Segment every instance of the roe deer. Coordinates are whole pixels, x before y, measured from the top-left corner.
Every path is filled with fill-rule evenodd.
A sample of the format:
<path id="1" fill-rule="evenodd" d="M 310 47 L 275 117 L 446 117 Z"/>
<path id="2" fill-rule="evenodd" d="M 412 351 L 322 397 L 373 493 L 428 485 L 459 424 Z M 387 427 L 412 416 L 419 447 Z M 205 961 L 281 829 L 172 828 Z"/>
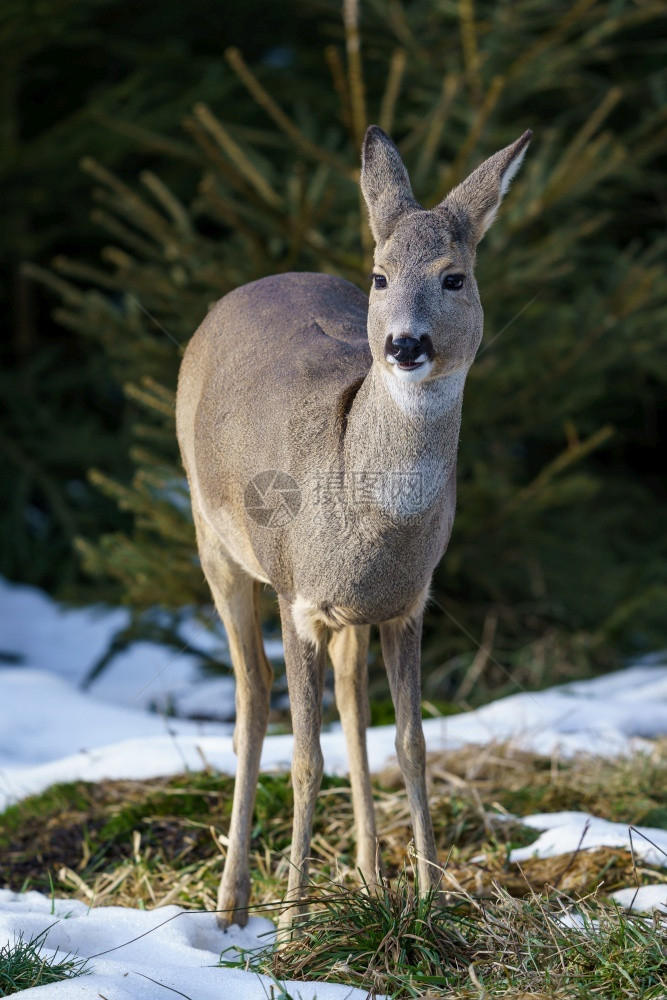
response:
<path id="1" fill-rule="evenodd" d="M 187 347 L 180 372 L 177 401 L 178 440 L 189 483 L 201 563 L 227 633 L 236 680 L 235 750 L 238 760 L 227 856 L 218 899 L 220 926 L 246 923 L 250 889 L 248 853 L 261 750 L 267 723 L 272 672 L 263 648 L 257 609 L 258 588 L 268 582 L 278 595 L 294 736 L 292 768 L 294 817 L 287 899 L 297 909 L 305 887 L 314 808 L 323 770 L 320 735 L 326 643 L 333 663 L 336 699 L 347 745 L 357 841 L 357 866 L 369 884 L 376 881 L 376 832 L 366 746 L 368 717 L 367 654 L 370 625 L 378 625 L 396 716 L 396 750 L 408 793 L 422 891 L 436 882 L 436 849 L 425 780 L 425 749 L 420 710 L 420 646 L 423 610 L 433 572 L 448 544 L 455 510 L 455 472 L 464 382 L 482 337 L 483 315 L 473 271 L 476 245 L 488 228 L 532 138 L 529 131 L 484 162 L 434 209 L 425 211 L 414 198 L 406 170 L 395 145 L 380 128 L 371 125 L 364 140 L 361 183 L 376 247 L 370 299 L 346 280 L 321 274 L 287 273 L 255 281 L 228 294 L 212 308 Z"/>

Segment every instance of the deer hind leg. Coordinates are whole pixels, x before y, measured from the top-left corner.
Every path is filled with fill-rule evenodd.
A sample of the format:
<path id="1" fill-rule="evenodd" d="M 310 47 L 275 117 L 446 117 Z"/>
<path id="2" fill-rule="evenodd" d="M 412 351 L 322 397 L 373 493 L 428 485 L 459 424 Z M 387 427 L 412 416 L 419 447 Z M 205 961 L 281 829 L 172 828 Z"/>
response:
<path id="1" fill-rule="evenodd" d="M 333 634 L 329 644 L 329 652 L 334 668 L 336 701 L 347 746 L 350 778 L 357 842 L 357 866 L 364 880 L 369 886 L 377 882 L 377 838 L 366 742 L 366 731 L 369 724 L 368 687 L 368 673 L 367 662 L 370 626 L 348 626 Z"/>
<path id="2" fill-rule="evenodd" d="M 421 716 L 421 680 L 420 675 L 422 614 L 415 620 L 396 620 L 384 623 L 380 627 L 381 643 L 396 715 L 396 748 L 399 765 L 404 776 L 411 814 L 415 846 L 417 854 L 420 892 L 424 893 L 440 879 L 433 827 L 429 807 L 425 776 L 425 744 Z"/>
<path id="3" fill-rule="evenodd" d="M 298 634 L 290 602 L 282 596 L 279 601 L 294 741 L 291 772 L 294 798 L 294 814 L 287 899 L 292 905 L 281 914 L 280 928 L 291 927 L 294 914 L 304 912 L 306 906 L 299 903 L 308 884 L 308 866 L 315 804 L 323 773 L 323 760 L 320 741 L 325 654 L 325 646 L 313 636 L 312 641 Z"/>
<path id="4" fill-rule="evenodd" d="M 228 840 L 229 845 L 218 896 L 217 924 L 223 929 L 233 923 L 243 926 L 247 923 L 250 892 L 249 851 L 253 815 L 262 746 L 267 727 L 273 670 L 266 657 L 262 641 L 257 608 L 259 583 L 249 576 L 232 560 L 215 534 L 201 519 L 196 518 L 197 532 L 202 565 L 227 634 L 236 683 L 236 721 L 234 735 L 234 749 L 237 756 L 237 767 Z"/>

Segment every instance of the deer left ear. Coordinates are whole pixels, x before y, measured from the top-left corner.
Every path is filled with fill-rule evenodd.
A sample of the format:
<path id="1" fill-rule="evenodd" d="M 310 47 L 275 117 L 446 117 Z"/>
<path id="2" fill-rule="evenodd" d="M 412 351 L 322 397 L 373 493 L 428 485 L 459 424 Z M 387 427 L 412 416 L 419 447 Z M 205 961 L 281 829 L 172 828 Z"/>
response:
<path id="1" fill-rule="evenodd" d="M 362 166 L 360 180 L 362 192 L 368 208 L 370 225 L 376 244 L 380 245 L 389 238 L 401 217 L 407 213 L 422 210 L 413 195 L 408 174 L 397 148 L 388 136 L 378 126 L 372 125 L 367 129 L 362 152 Z"/>
<path id="2" fill-rule="evenodd" d="M 464 213 L 469 220 L 472 230 L 473 242 L 477 244 L 494 220 L 499 206 L 520 166 L 532 136 L 532 131 L 528 130 L 513 143 L 488 158 L 451 192 L 441 204 L 441 207 L 453 210 L 455 214 Z"/>

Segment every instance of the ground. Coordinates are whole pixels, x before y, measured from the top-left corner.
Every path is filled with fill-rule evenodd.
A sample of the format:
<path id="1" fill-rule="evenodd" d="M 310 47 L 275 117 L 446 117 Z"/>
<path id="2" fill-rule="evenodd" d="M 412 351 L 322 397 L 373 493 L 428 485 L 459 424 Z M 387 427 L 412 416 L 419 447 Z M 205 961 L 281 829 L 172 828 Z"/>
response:
<path id="1" fill-rule="evenodd" d="M 288 773 L 291 736 L 269 736 L 263 760 L 252 841 L 253 913 L 248 929 L 221 934 L 212 914 L 226 843 L 234 762 L 229 725 L 167 717 L 146 711 L 152 671 L 168 694 L 178 688 L 185 702 L 197 703 L 197 670 L 152 651 L 142 669 L 140 657 L 120 665 L 117 688 L 107 679 L 104 698 L 77 690 L 74 683 L 86 669 L 76 637 L 109 627 L 103 616 L 56 610 L 24 587 L 5 607 L 5 619 L 15 620 L 23 599 L 38 616 L 22 666 L 11 662 L 0 674 L 0 913 L 0 996 L 21 992 L 58 997 L 157 998 L 172 990 L 194 1000 L 225 997 L 334 998 L 371 996 L 664 998 L 667 994 L 667 669 L 660 660 L 552 691 L 512 696 L 473 712 L 426 720 L 430 798 L 442 869 L 441 892 L 422 901 L 414 894 L 409 813 L 400 775 L 392 762 L 394 727 L 376 727 L 368 734 L 379 831 L 387 878 L 379 893 L 366 894 L 355 879 L 352 813 L 341 732 L 334 726 L 322 737 L 327 772 L 318 801 L 313 842 L 312 913 L 295 938 L 272 951 L 274 906 L 285 889 L 292 802 Z M 59 669 L 48 670 L 50 652 Z"/>

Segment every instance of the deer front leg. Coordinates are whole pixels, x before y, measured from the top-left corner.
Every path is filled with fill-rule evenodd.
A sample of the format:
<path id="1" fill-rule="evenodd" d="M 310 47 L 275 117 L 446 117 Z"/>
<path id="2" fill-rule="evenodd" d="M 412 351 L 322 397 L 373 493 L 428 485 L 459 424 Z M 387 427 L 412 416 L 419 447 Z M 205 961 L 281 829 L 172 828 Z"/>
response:
<path id="1" fill-rule="evenodd" d="M 291 902 L 300 900 L 308 883 L 308 866 L 315 804 L 323 773 L 323 760 L 320 742 L 325 647 L 321 642 L 304 639 L 297 632 L 290 602 L 279 596 L 279 601 L 287 678 L 294 739 L 291 771 L 294 797 L 294 815 L 287 900 Z M 291 927 L 294 915 L 305 910 L 305 906 L 296 904 L 284 911 L 280 919 L 280 928 Z"/>
<path id="2" fill-rule="evenodd" d="M 329 646 L 329 652 L 334 669 L 336 701 L 347 746 L 357 845 L 356 864 L 368 886 L 377 882 L 377 838 L 366 742 L 366 731 L 369 724 L 368 687 L 368 672 L 367 661 L 370 630 L 368 626 L 348 626 L 332 636 Z"/>
<path id="3" fill-rule="evenodd" d="M 420 675 L 422 614 L 415 620 L 390 621 L 380 626 L 381 643 L 396 715 L 396 748 L 399 765 L 404 776 L 412 820 L 415 846 L 417 854 L 420 891 L 423 894 L 438 881 L 437 855 L 425 781 L 425 744 L 421 716 L 421 680 Z"/>

